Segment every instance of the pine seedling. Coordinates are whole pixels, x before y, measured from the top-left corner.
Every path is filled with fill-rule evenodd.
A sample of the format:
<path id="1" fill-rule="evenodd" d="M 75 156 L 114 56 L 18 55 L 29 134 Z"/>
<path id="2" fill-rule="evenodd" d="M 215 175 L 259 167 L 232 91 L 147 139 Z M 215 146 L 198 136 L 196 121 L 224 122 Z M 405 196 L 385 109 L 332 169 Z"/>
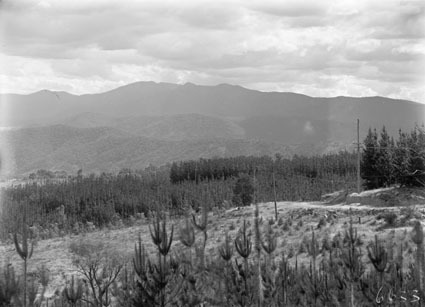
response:
<path id="1" fill-rule="evenodd" d="M 150 277 L 154 272 L 153 266 L 151 264 L 144 247 L 142 244 L 140 234 L 139 236 L 138 242 L 135 246 L 135 255 L 133 258 L 133 263 L 134 269 L 138 277 L 137 285 L 136 288 L 139 293 L 135 295 L 133 304 L 138 305 L 143 305 L 145 304 L 151 306 L 155 306 L 155 299 L 158 294 L 160 290 L 155 284 L 156 280 Z"/>
<path id="2" fill-rule="evenodd" d="M 171 245 L 172 245 L 174 230 L 174 225 L 172 225 L 171 230 L 169 237 L 168 236 L 166 226 L 166 221 L 164 218 L 162 233 L 163 238 L 162 243 L 159 247 L 158 246 L 160 252 L 164 257 L 167 256 L 170 251 Z"/>
<path id="3" fill-rule="evenodd" d="M 331 244 L 329 234 L 327 233 L 323 236 L 321 244 L 322 244 L 321 251 L 322 254 L 325 255 L 325 251 L 329 251 L 330 253 L 331 248 Z"/>
<path id="4" fill-rule="evenodd" d="M 385 249 L 380 243 L 376 234 L 375 237 L 375 244 L 372 245 L 372 247 L 368 246 L 367 248 L 368 256 L 372 264 L 377 272 L 379 273 L 380 277 L 380 285 L 382 285 L 383 281 L 383 274 L 387 266 L 388 262 L 388 255 Z"/>
<path id="5" fill-rule="evenodd" d="M 159 214 L 156 214 L 155 218 L 152 224 L 153 230 L 152 232 L 151 224 L 150 226 L 149 224 L 149 229 L 152 241 L 154 245 L 159 246 L 162 242 L 162 236 L 160 236 L 161 225 L 160 224 L 161 220 Z"/>
<path id="6" fill-rule="evenodd" d="M 282 305 L 286 305 L 287 301 L 288 291 L 288 282 L 290 282 L 289 275 L 291 271 L 291 268 L 284 254 L 282 254 L 282 258 L 279 264 L 279 272 L 278 276 L 280 277 L 279 283 L 280 289 L 280 301 Z"/>
<path id="7" fill-rule="evenodd" d="M 350 248 L 354 249 L 359 239 L 358 235 L 357 228 L 353 227 L 353 222 L 351 218 L 350 219 L 350 227 L 345 231 L 345 235 L 343 240 L 343 244 L 344 243 L 351 247 Z"/>
<path id="8" fill-rule="evenodd" d="M 245 283 L 246 286 L 246 279 L 248 276 L 248 259 L 251 253 L 252 249 L 252 243 L 249 236 L 248 237 L 247 228 L 247 224 L 245 219 L 243 223 L 242 229 L 240 229 L 235 240 L 235 244 L 236 250 L 240 256 L 244 259 Z"/>
<path id="9" fill-rule="evenodd" d="M 375 305 L 376 304 L 381 306 L 384 299 L 385 298 L 381 295 L 381 290 L 384 288 L 380 286 L 380 285 L 376 283 L 376 275 L 371 272 L 369 272 L 363 276 L 362 277 L 359 282 L 361 293 L 362 291 L 363 297 L 367 299 L 368 303 Z"/>
<path id="10" fill-rule="evenodd" d="M 323 265 L 322 265 L 318 275 L 320 280 L 322 281 L 319 285 L 320 287 L 319 292 L 319 296 L 323 306 L 327 306 L 333 303 L 335 299 L 334 294 L 333 296 L 332 289 L 330 283 L 330 274 L 328 274 Z"/>
<path id="11" fill-rule="evenodd" d="M 168 300 L 175 296 L 180 288 L 176 287 L 172 289 L 172 293 L 166 293 L 166 289 L 178 268 L 178 264 L 172 257 L 169 262 L 167 259 L 173 240 L 174 228 L 172 225 L 170 234 L 167 233 L 167 227 L 165 218 L 161 221 L 159 215 L 157 215 L 152 227 L 149 227 L 152 240 L 156 246 L 158 251 L 158 259 L 157 263 L 153 264 L 149 261 L 141 245 L 141 240 L 139 237 L 139 244 L 135 247 L 136 256 L 133 260 L 135 268 L 140 280 L 138 284 L 138 289 L 140 292 L 139 303 L 148 305 L 152 303 L 157 304 L 162 307 L 166 306 Z"/>
<path id="12" fill-rule="evenodd" d="M 308 297 L 313 300 L 312 305 L 313 306 L 317 306 L 317 301 L 320 295 L 321 291 L 320 286 L 322 283 L 323 274 L 317 274 L 317 272 L 311 260 L 310 262 L 309 268 L 308 270 L 304 269 L 302 272 L 302 281 L 303 281 L 301 286 L 307 294 Z"/>
<path id="13" fill-rule="evenodd" d="M 30 279 L 29 286 L 28 284 L 27 291 L 27 295 L 29 303 L 29 306 L 33 306 L 37 303 L 35 302 L 38 290 L 38 284 L 35 277 L 34 279 L 33 275 Z M 41 300 L 40 303 L 41 305 Z"/>
<path id="14" fill-rule="evenodd" d="M 16 250 L 18 254 L 24 262 L 24 287 L 23 291 L 24 293 L 24 297 L 23 301 L 24 307 L 26 307 L 26 293 L 27 285 L 26 287 L 27 273 L 27 264 L 28 260 L 32 257 L 34 244 L 34 241 L 29 238 L 28 230 L 28 226 L 24 223 L 23 222 L 22 240 L 22 244 L 20 244 L 18 240 L 18 236 L 16 232 L 14 234 L 14 242 Z M 25 217 L 24 220 L 25 222 Z"/>
<path id="15" fill-rule="evenodd" d="M 315 307 L 317 303 L 317 299 L 319 296 L 319 292 L 318 290 L 320 281 L 316 280 L 318 279 L 316 264 L 316 260 L 318 255 L 319 248 L 319 244 L 317 240 L 316 241 L 315 233 L 316 232 L 312 231 L 312 236 L 311 241 L 306 244 L 307 249 L 308 253 L 311 257 L 310 265 L 310 269 L 308 273 L 307 274 L 307 284 L 309 288 L 310 292 L 313 296 L 314 301 L 314 305 Z"/>
<path id="16" fill-rule="evenodd" d="M 39 300 L 40 304 L 43 301 L 44 297 L 50 278 L 50 273 L 44 264 L 39 268 L 38 269 L 38 277 L 40 282 L 42 286 L 42 291 Z"/>
<path id="17" fill-rule="evenodd" d="M 420 221 L 415 221 L 414 226 L 412 232 L 412 241 L 417 245 L 416 254 L 416 265 L 415 265 L 417 273 L 418 288 L 421 294 L 423 294 L 423 286 L 424 270 L 423 272 L 425 262 L 424 255 L 424 236 L 422 224 L 421 225 Z"/>
<path id="18" fill-rule="evenodd" d="M 358 236 L 357 229 L 354 229 L 352 219 L 350 219 L 350 225 L 349 229 L 345 233 L 344 242 L 346 242 L 346 246 L 342 252 L 342 258 L 343 264 L 346 269 L 344 273 L 345 277 L 350 284 L 349 294 L 350 300 L 350 306 L 353 307 L 355 306 L 354 299 L 354 284 L 358 282 L 363 274 L 365 270 L 362 261 L 361 256 L 361 252 L 356 248 L 356 244 L 358 241 Z"/>
<path id="19" fill-rule="evenodd" d="M 290 266 L 288 261 L 284 254 L 282 254 L 282 258 L 279 267 L 278 281 L 279 289 L 279 298 L 278 296 L 279 304 L 276 306 L 296 306 L 300 305 L 299 286 L 297 279 L 298 268 L 297 263 L 297 259 L 295 267 Z"/>
<path id="20" fill-rule="evenodd" d="M 78 302 L 82 300 L 83 294 L 83 285 L 80 279 L 77 279 L 76 283 L 73 275 L 72 275 L 70 284 L 65 287 L 62 293 L 65 299 L 71 306 L 72 307 L 76 307 Z"/>
<path id="21" fill-rule="evenodd" d="M 208 237 L 207 229 L 208 223 L 208 205 L 204 202 L 202 206 L 202 211 L 200 220 L 198 220 L 193 214 L 192 217 L 193 223 L 196 228 L 203 233 L 204 237 L 204 241 L 201 250 L 200 260 L 200 264 L 202 268 L 205 268 L 205 252 L 206 244 Z"/>
<path id="22" fill-rule="evenodd" d="M 235 240 L 235 244 L 236 250 L 241 257 L 243 258 L 244 264 L 244 272 L 243 277 L 244 281 L 245 293 L 248 294 L 248 278 L 249 274 L 248 269 L 249 271 L 248 262 L 248 257 L 250 256 L 252 249 L 252 244 L 247 232 L 247 223 L 245 219 L 243 223 L 242 229 L 240 229 Z"/>
<path id="23" fill-rule="evenodd" d="M 227 263 L 230 261 L 233 255 L 234 250 L 230 240 L 230 236 L 229 236 L 228 232 L 226 232 L 225 237 L 225 241 L 219 248 L 219 253 L 222 259 Z"/>
<path id="24" fill-rule="evenodd" d="M 269 255 L 270 255 L 276 250 L 277 244 L 277 235 L 273 230 L 270 224 L 267 227 L 266 235 L 264 239 L 265 240 L 261 240 L 261 244 L 264 251 Z"/>
<path id="25" fill-rule="evenodd" d="M 193 226 L 190 224 L 189 220 L 186 219 L 184 227 L 180 228 L 180 242 L 185 246 L 189 248 L 191 248 L 193 245 L 195 241 L 195 234 Z"/>
<path id="26" fill-rule="evenodd" d="M 196 218 L 196 216 L 194 215 L 192 215 L 193 223 L 197 229 L 201 231 L 202 232 L 206 231 L 208 223 L 208 211 L 206 203 L 205 202 L 202 206 L 202 211 L 200 219 Z"/>
<path id="27" fill-rule="evenodd" d="M 153 230 L 149 225 L 149 229 L 151 237 L 153 242 L 157 247 L 160 254 L 165 257 L 169 252 L 172 244 L 174 231 L 174 226 L 172 226 L 170 235 L 168 236 L 167 230 L 166 219 L 165 217 L 161 222 L 159 215 L 157 215 L 154 223 L 153 224 Z"/>
<path id="28" fill-rule="evenodd" d="M 132 295 L 133 290 L 134 272 L 130 273 L 129 272 L 126 265 L 125 266 L 123 270 L 122 270 L 120 274 L 120 278 L 121 284 L 120 284 L 116 281 L 113 283 L 112 288 L 112 293 L 114 297 L 115 297 L 117 301 L 119 306 L 126 306 L 131 305 Z"/>
<path id="29" fill-rule="evenodd" d="M 20 287 L 19 282 L 20 281 L 16 278 L 15 273 L 13 267 L 9 263 L 4 269 L 2 278 L 0 278 L 0 306 L 11 306 L 12 299 L 18 295 Z"/>
<path id="30" fill-rule="evenodd" d="M 314 231 L 312 231 L 311 240 L 307 245 L 307 251 L 311 258 L 310 269 L 310 278 L 312 286 L 314 297 L 315 297 L 314 304 L 316 304 L 316 300 L 317 298 L 316 293 L 318 288 L 317 279 L 317 268 L 316 264 L 319 248 L 319 243 L 316 239 L 316 235 L 315 235 Z"/>
<path id="31" fill-rule="evenodd" d="M 316 257 L 317 258 L 319 250 L 319 243 L 316 239 L 314 230 L 313 232 L 312 230 L 312 236 L 310 241 L 305 244 L 307 249 L 308 254 L 312 257 L 315 262 Z M 316 267 L 315 264 L 314 267 Z"/>
<path id="32" fill-rule="evenodd" d="M 242 228 L 239 231 L 235 240 L 235 244 L 236 250 L 241 257 L 245 259 L 246 259 L 250 256 L 252 249 L 252 244 L 247 232 L 246 219 L 245 221 L 244 219 Z"/>
<path id="33" fill-rule="evenodd" d="M 279 292 L 279 277 L 277 268 L 275 266 L 271 269 L 270 270 L 266 268 L 266 265 L 262 265 L 263 270 L 262 271 L 262 276 L 261 274 L 264 289 L 263 291 L 264 295 L 263 306 L 279 306 L 278 302 Z"/>
<path id="34" fill-rule="evenodd" d="M 342 258 L 343 262 L 345 268 L 344 275 L 350 284 L 350 295 L 349 295 L 351 303 L 350 306 L 353 307 L 355 306 L 354 299 L 354 284 L 359 281 L 360 278 L 364 272 L 364 267 L 361 258 L 361 254 L 355 249 L 347 248 L 349 249 L 344 250 L 342 254 Z"/>
<path id="35" fill-rule="evenodd" d="M 405 278 L 403 271 L 403 244 L 400 244 L 400 251 L 396 259 L 395 264 L 395 274 L 394 279 L 395 281 L 396 279 L 398 288 L 396 290 L 400 291 L 403 287 L 404 283 L 404 276 Z"/>
<path id="36" fill-rule="evenodd" d="M 44 264 L 38 269 L 38 274 L 41 285 L 45 288 L 47 288 L 48 284 L 50 280 L 50 273 L 49 271 Z"/>
<path id="37" fill-rule="evenodd" d="M 261 239 L 259 215 L 259 207 L 257 202 L 255 205 L 254 223 L 255 239 L 256 262 L 256 266 L 257 292 L 257 306 L 261 306 L 263 302 L 264 297 L 263 296 L 263 286 L 261 272 L 261 243 L 262 239 Z"/>
<path id="38" fill-rule="evenodd" d="M 135 246 L 135 255 L 133 258 L 133 263 L 134 269 L 136 273 L 139 277 L 144 275 L 147 271 L 147 267 L 148 257 L 144 248 L 141 241 L 141 237 L 139 234 L 138 242 Z"/>
<path id="39" fill-rule="evenodd" d="M 194 245 L 195 241 L 195 232 L 193 226 L 187 218 L 184 226 L 180 228 L 180 242 L 189 249 L 189 262 L 191 266 L 192 264 L 192 246 Z"/>
<path id="40" fill-rule="evenodd" d="M 259 207 L 257 202 L 255 205 L 254 223 L 255 237 L 255 249 L 257 253 L 257 257 L 259 258 L 261 253 L 261 236 L 259 222 L 260 224 L 259 217 Z"/>
<path id="41" fill-rule="evenodd" d="M 231 278 L 231 273 L 232 275 L 230 262 L 233 255 L 234 249 L 231 243 L 231 241 L 228 233 L 226 231 L 225 237 L 225 241 L 219 248 L 219 253 L 222 259 L 226 262 L 225 275 L 226 298 L 226 302 L 229 307 L 230 303 L 230 299 L 231 293 L 229 282 L 229 278 Z"/>
<path id="42" fill-rule="evenodd" d="M 273 252 L 276 250 L 277 244 L 277 235 L 273 230 L 270 224 L 269 226 L 268 224 L 266 234 L 264 238 L 265 239 L 261 239 L 261 245 L 263 249 L 267 254 L 267 267 L 266 265 L 267 270 L 269 270 Z"/>

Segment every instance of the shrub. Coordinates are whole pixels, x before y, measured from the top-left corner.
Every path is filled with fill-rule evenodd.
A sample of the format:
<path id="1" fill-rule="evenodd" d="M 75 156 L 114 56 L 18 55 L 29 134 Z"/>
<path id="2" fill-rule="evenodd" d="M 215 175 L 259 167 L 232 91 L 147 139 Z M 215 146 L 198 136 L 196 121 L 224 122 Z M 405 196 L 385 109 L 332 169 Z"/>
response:
<path id="1" fill-rule="evenodd" d="M 341 248 L 342 246 L 342 240 L 343 242 L 342 236 L 340 232 L 339 232 L 333 237 L 331 245 L 332 248 Z"/>
<path id="2" fill-rule="evenodd" d="M 288 252 L 288 256 L 287 254 L 288 259 L 290 259 L 294 257 L 295 253 L 295 251 L 293 245 L 290 245 Z"/>
<path id="3" fill-rule="evenodd" d="M 383 218 L 386 224 L 386 225 L 391 227 L 395 226 L 397 218 L 397 214 L 393 212 L 384 212 L 386 213 L 382 213 L 382 220 Z"/>
<path id="4" fill-rule="evenodd" d="M 318 223 L 317 228 L 320 229 L 325 226 L 326 226 L 326 219 L 325 217 L 321 217 Z"/>
<path id="5" fill-rule="evenodd" d="M 412 219 L 416 218 L 420 218 L 420 216 L 417 212 L 415 207 L 410 206 L 408 207 L 403 207 L 400 211 L 400 217 L 401 215 L 400 222 L 400 226 L 404 226 Z"/>
<path id="6" fill-rule="evenodd" d="M 330 238 L 328 233 L 325 233 L 324 237 L 323 235 L 322 244 L 321 250 L 322 252 L 326 251 L 330 251 L 331 249 L 331 245 Z"/>
<path id="7" fill-rule="evenodd" d="M 291 228 L 290 227 L 288 220 L 286 220 L 283 225 L 282 228 L 283 231 L 287 231 Z"/>
<path id="8" fill-rule="evenodd" d="M 82 275 L 87 283 L 90 287 L 90 294 L 93 307 L 94 306 L 110 306 L 111 302 L 111 295 L 110 290 L 112 285 L 118 277 L 120 272 L 123 267 L 122 260 L 111 255 L 101 255 L 101 253 L 95 253 L 97 254 L 86 258 L 80 258 L 75 263 L 78 268 L 78 272 Z"/>
<path id="9" fill-rule="evenodd" d="M 247 174 L 243 174 L 237 180 L 233 189 L 233 195 L 232 202 L 237 206 L 248 206 L 252 203 L 255 190 L 253 181 L 252 180 Z"/>

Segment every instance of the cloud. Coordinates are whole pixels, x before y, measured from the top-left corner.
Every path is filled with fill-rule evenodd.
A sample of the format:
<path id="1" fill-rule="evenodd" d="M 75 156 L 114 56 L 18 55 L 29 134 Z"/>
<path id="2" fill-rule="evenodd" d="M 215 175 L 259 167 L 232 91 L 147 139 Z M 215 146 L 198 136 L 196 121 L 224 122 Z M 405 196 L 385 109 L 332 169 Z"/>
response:
<path id="1" fill-rule="evenodd" d="M 143 80 L 205 84 L 232 83 L 260 90 L 276 90 L 300 92 L 315 96 L 352 95 L 356 96 L 379 95 L 425 102 L 425 94 L 422 89 L 425 51 L 425 4 L 417 0 L 359 1 L 248 0 L 184 1 L 89 0 L 85 1 L 35 0 L 3 0 L 0 7 L 1 39 L 0 52 L 2 91 L 26 93 L 43 88 L 71 91 L 78 94 L 106 90 L 134 81 Z"/>
<path id="2" fill-rule="evenodd" d="M 317 1 L 291 0 L 285 1 L 273 0 L 275 1 L 271 1 L 257 2 L 250 5 L 251 9 L 264 13 L 281 17 L 296 17 L 323 16 L 326 12 L 327 8 L 319 2 Z"/>

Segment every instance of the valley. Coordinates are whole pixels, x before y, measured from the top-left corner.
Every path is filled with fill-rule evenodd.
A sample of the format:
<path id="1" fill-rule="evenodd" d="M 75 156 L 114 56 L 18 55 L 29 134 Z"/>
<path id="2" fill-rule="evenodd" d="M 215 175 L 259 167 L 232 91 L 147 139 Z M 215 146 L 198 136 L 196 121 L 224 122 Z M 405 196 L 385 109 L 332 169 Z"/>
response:
<path id="1" fill-rule="evenodd" d="M 8 112 L 2 125 L 15 128 L 0 131 L 0 145 L 4 167 L 0 175 L 7 178 L 20 177 L 40 169 L 61 170 L 73 173 L 81 169 L 88 173 L 100 173 L 106 171 L 118 171 L 123 168 L 142 169 L 150 165 L 158 166 L 176 161 L 200 158 L 227 157 L 242 155 L 272 155 L 279 153 L 286 157 L 332 153 L 342 150 L 353 151 L 356 134 L 356 118 L 360 119 L 360 137 L 364 137 L 370 127 L 381 127 L 385 125 L 389 134 L 394 137 L 398 136 L 399 129 L 404 130 L 423 123 L 425 108 L 424 104 L 380 97 L 367 97 L 359 98 L 347 97 L 317 98 L 293 93 L 261 92 L 226 84 L 214 86 L 202 86 L 191 84 L 182 85 L 167 83 L 137 82 L 104 93 L 80 95 L 44 90 L 29 95 L 1 94 L 0 99 Z"/>

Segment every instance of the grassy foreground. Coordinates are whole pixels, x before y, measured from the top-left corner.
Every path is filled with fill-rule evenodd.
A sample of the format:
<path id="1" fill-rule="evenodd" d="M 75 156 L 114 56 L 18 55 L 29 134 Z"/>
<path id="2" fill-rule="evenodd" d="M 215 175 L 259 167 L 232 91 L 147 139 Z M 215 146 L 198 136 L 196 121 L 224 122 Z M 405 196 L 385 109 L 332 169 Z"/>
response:
<path id="1" fill-rule="evenodd" d="M 160 216 L 151 220 L 135 220 L 132 225 L 123 225 L 82 234 L 61 237 L 35 242 L 32 258 L 28 259 L 27 288 L 27 305 L 60 306 L 198 306 L 302 306 L 419 306 L 423 292 L 425 263 L 424 259 L 422 225 L 416 221 L 422 219 L 423 205 L 404 207 L 378 207 L 340 204 L 328 205 L 322 202 L 278 202 L 278 217 L 275 221 L 274 203 L 259 204 L 257 214 L 255 206 L 201 213 L 185 219 L 164 221 Z M 11 263 L 17 276 L 23 272 L 23 262 L 12 243 L 3 243 L 0 247 L 0 255 L 5 268 L 4 273 L 9 271 Z M 14 306 L 23 305 L 23 277 L 21 277 L 11 301 Z M 3 273 L 1 286 L 3 293 L 6 286 L 7 276 Z"/>

